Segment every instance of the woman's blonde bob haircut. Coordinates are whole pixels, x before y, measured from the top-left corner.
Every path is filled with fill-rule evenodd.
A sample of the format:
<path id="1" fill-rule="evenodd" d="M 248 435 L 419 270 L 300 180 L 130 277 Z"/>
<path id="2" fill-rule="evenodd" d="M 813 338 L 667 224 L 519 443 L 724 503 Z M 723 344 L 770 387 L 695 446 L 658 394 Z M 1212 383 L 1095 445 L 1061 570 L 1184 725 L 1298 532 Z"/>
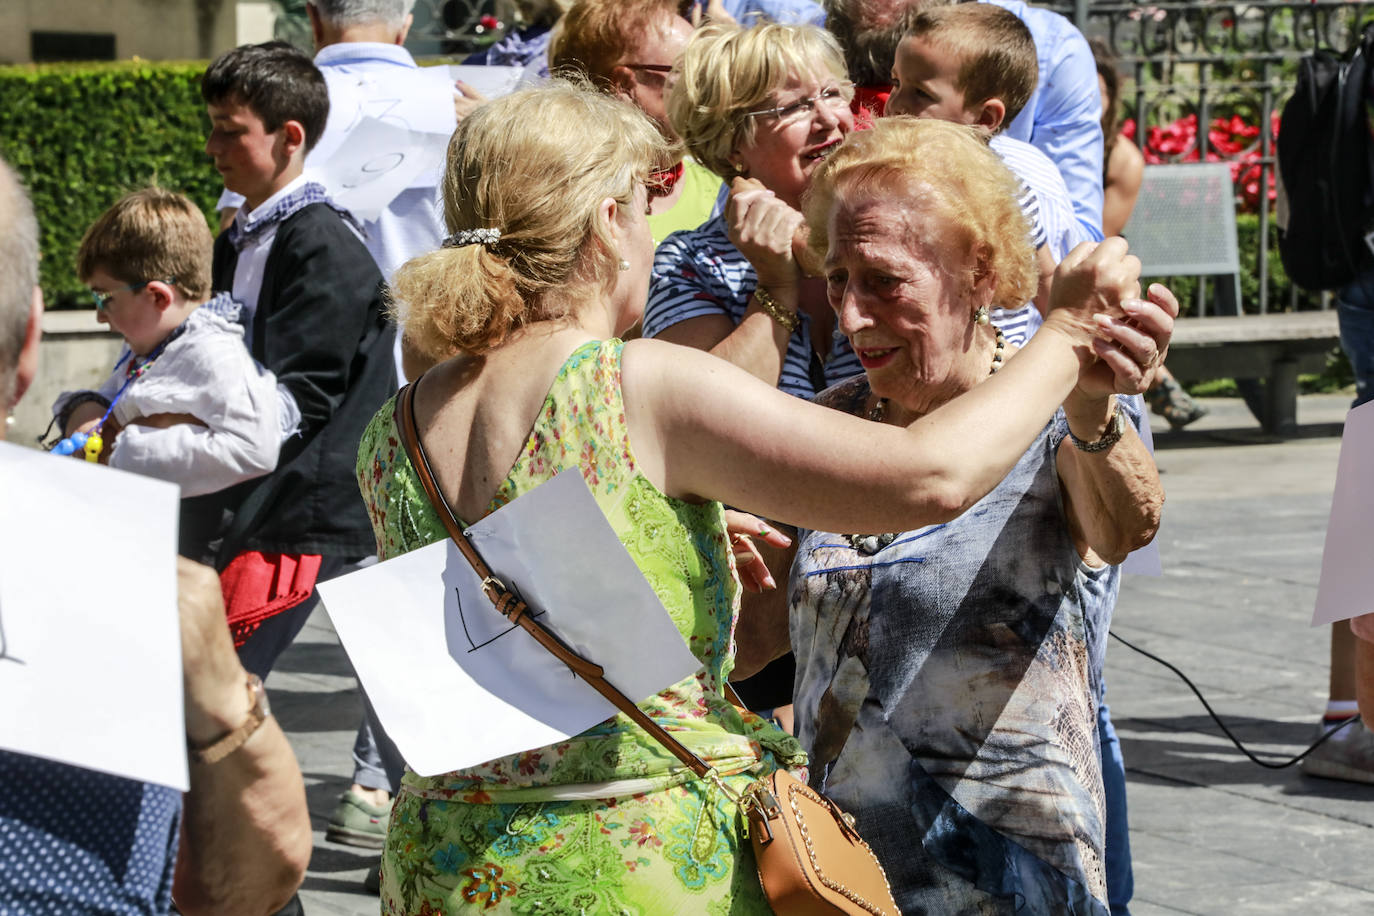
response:
<path id="1" fill-rule="evenodd" d="M 728 181 L 735 173 L 729 158 L 732 151 L 753 142 L 756 119 L 747 117 L 748 112 L 770 107 L 775 100 L 775 94 L 792 76 L 806 76 L 823 70 L 839 82 L 847 79 L 840 47 L 831 33 L 811 25 L 784 25 L 768 23 L 747 28 L 726 24 L 707 25 L 691 38 L 678 64 L 679 77 L 668 99 L 667 111 L 672 128 L 683 140 L 694 159 Z"/>
<path id="2" fill-rule="evenodd" d="M 945 240 L 957 248 L 946 253 L 946 264 L 967 262 L 971 254 L 978 269 L 994 275 L 992 307 L 1021 308 L 1034 297 L 1038 277 L 1030 228 L 1018 201 L 1020 183 L 985 142 L 986 132 L 949 122 L 903 117 L 880 117 L 870 130 L 852 132 L 815 172 L 803 206 L 809 231 L 808 246 L 820 260 L 827 256 L 829 220 L 839 202 L 855 194 L 878 193 L 889 199 L 909 201 L 913 207 L 931 208 L 946 229 Z M 978 277 L 964 278 L 971 289 Z"/>
<path id="3" fill-rule="evenodd" d="M 446 359 L 457 351 L 480 354 L 501 344 L 512 330 L 527 324 L 567 316 L 572 303 L 566 289 L 580 285 L 613 285 L 619 256 L 598 212 L 601 201 L 612 197 L 620 207 L 633 207 L 636 190 L 666 158 L 665 142 L 651 122 L 634 107 L 578 82 L 554 80 L 486 103 L 462 121 L 449 144 L 442 187 L 447 231 L 488 228 L 500 230 L 499 242 L 445 248 L 414 258 L 398 269 L 393 282 L 393 308 L 409 346 L 432 359 Z"/>

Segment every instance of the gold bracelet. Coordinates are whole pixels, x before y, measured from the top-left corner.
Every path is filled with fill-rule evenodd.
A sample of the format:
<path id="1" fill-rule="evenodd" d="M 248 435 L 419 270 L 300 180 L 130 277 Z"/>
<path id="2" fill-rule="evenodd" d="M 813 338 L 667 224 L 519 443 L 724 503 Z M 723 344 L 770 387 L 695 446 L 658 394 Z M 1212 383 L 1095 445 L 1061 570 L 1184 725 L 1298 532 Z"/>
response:
<path id="1" fill-rule="evenodd" d="M 760 286 L 754 290 L 754 297 L 765 312 L 789 333 L 794 332 L 799 322 L 799 318 L 795 312 L 784 310 L 764 287 Z"/>

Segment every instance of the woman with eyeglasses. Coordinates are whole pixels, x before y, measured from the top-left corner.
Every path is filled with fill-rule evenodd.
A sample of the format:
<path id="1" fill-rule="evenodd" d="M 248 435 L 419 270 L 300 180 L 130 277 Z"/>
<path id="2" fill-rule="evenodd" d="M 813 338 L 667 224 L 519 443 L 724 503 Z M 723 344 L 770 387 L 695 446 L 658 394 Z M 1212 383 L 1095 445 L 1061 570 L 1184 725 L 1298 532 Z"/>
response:
<path id="1" fill-rule="evenodd" d="M 837 333 L 819 270 L 805 270 L 797 258 L 806 250 L 800 202 L 815 169 L 855 126 L 849 103 L 853 93 L 838 44 L 830 33 L 812 26 L 766 24 L 748 28 L 715 24 L 697 31 L 678 62 L 678 80 L 668 101 L 668 117 L 693 158 L 732 184 L 725 212 L 693 230 L 672 234 L 658 246 L 642 333 L 711 352 L 787 393 L 807 399 L 863 370 L 845 338 Z M 782 709 L 780 720 L 787 727 L 793 673 L 787 657 L 738 687 L 750 709 Z M 771 658 L 785 633 L 748 634 L 741 641 L 740 673 L 755 671 L 754 651 Z M 780 597 L 773 592 L 749 597 L 770 606 Z M 739 540 L 741 561 L 754 552 L 754 544 Z M 749 613 L 746 619 L 768 619 L 777 615 Z M 764 545 L 763 557 L 778 562 Z"/>
<path id="2" fill-rule="evenodd" d="M 853 96 L 838 45 L 830 34 L 816 27 L 767 24 L 746 29 L 730 25 L 707 26 L 692 37 L 678 64 L 679 78 L 668 100 L 668 118 L 694 158 L 732 184 L 726 212 L 693 230 L 670 235 L 658 248 L 645 318 L 645 335 L 699 348 L 724 358 L 788 393 L 809 398 L 833 383 L 863 371 L 845 341 L 836 336 L 823 282 L 802 269 L 793 250 L 803 251 L 801 200 L 815 168 L 855 126 L 848 100 Z"/>
<path id="3" fill-rule="evenodd" d="M 661 241 L 674 231 L 696 228 L 717 212 L 721 186 L 720 179 L 688 156 L 683 158 L 678 138 L 668 120 L 667 101 L 673 81 L 673 66 L 694 32 L 691 24 L 679 14 L 677 0 L 577 0 L 563 17 L 549 50 L 550 66 L 555 73 L 584 75 L 595 87 L 631 103 L 644 112 L 675 149 L 672 161 L 656 170 L 651 181 L 648 222 L 655 240 Z"/>

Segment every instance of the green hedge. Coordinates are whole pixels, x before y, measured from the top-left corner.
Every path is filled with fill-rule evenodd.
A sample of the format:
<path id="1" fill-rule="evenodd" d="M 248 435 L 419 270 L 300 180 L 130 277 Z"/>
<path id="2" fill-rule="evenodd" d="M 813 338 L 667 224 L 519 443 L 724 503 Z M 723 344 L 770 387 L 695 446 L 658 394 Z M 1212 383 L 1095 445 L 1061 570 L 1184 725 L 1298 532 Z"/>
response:
<path id="1" fill-rule="evenodd" d="M 0 153 L 20 174 L 31 192 L 42 232 L 41 282 L 50 307 L 83 303 L 85 292 L 74 272 L 74 257 L 85 228 L 122 193 L 152 184 L 187 194 L 210 216 L 223 184 L 202 148 L 210 125 L 197 89 L 204 62 L 136 62 L 10 66 L 0 67 Z"/>

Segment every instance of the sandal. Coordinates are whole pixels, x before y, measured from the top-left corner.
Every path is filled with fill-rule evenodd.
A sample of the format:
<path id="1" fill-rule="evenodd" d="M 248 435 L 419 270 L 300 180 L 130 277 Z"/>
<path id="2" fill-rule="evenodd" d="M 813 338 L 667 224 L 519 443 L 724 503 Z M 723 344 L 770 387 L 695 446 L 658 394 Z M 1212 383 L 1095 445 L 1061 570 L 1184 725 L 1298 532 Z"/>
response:
<path id="1" fill-rule="evenodd" d="M 1190 396 L 1175 379 L 1162 379 L 1146 396 L 1154 413 L 1164 417 L 1172 429 L 1180 429 L 1195 421 L 1208 413 L 1208 409 Z"/>

